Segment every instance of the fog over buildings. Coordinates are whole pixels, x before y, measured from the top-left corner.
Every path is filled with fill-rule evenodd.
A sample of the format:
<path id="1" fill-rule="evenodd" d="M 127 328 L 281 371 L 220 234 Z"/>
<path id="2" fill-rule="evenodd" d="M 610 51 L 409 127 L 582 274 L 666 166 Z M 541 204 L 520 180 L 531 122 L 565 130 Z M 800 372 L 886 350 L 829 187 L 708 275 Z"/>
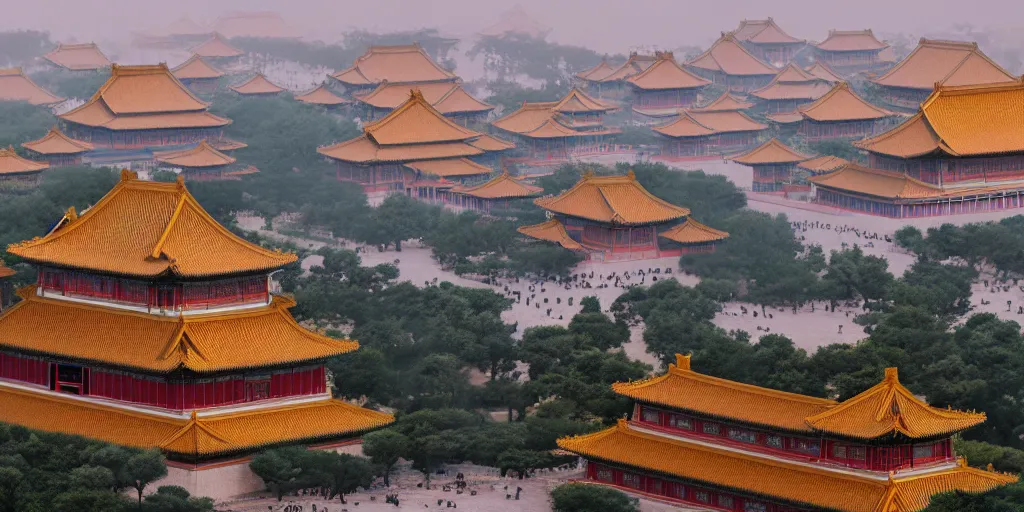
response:
<path id="1" fill-rule="evenodd" d="M 970 25 L 980 32 L 1009 33 L 1018 18 L 1011 14 L 1021 6 L 1015 0 L 982 0 L 966 3 L 961 0 L 871 0 L 826 2 L 811 0 L 733 0 L 721 2 L 702 2 L 679 0 L 635 0 L 627 2 L 608 0 L 517 0 L 513 2 L 485 2 L 478 0 L 434 0 L 422 2 L 406 0 L 353 1 L 303 0 L 282 1 L 262 0 L 181 0 L 170 2 L 127 0 L 93 0 L 86 2 L 63 0 L 3 0 L 0 30 L 25 28 L 50 31 L 54 39 L 117 43 L 128 40 L 130 33 L 158 29 L 183 15 L 201 23 L 209 23 L 222 13 L 235 10 L 275 10 L 308 38 L 334 42 L 345 32 L 356 28 L 381 33 L 429 27 L 439 29 L 448 36 L 463 37 L 495 22 L 499 14 L 518 2 L 535 19 L 553 28 L 550 39 L 561 43 L 583 45 L 601 52 L 619 53 L 636 46 L 675 47 L 689 45 L 708 46 L 722 31 L 734 29 L 739 20 L 772 17 L 792 35 L 813 40 L 823 40 L 829 28 L 848 29 L 872 28 L 878 34 L 943 35 L 956 26 Z"/>

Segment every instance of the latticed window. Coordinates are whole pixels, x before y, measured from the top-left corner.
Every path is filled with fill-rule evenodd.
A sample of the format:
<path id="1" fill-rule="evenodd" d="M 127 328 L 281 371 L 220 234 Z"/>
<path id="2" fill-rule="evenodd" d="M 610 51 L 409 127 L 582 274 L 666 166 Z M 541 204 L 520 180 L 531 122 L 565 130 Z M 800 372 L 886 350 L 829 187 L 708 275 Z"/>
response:
<path id="1" fill-rule="evenodd" d="M 767 435 L 766 438 L 765 444 L 770 447 L 779 449 L 783 448 L 783 439 L 781 436 L 773 435 Z"/>
<path id="2" fill-rule="evenodd" d="M 854 446 L 849 448 L 848 453 L 850 459 L 862 461 L 866 460 L 866 447 L 858 447 Z"/>
<path id="3" fill-rule="evenodd" d="M 732 509 L 734 505 L 734 501 L 731 496 L 723 495 L 718 495 L 718 505 L 723 508 Z"/>
<path id="4" fill-rule="evenodd" d="M 642 412 L 642 421 L 649 423 L 660 423 L 660 416 L 659 411 L 647 408 L 644 408 Z"/>
<path id="5" fill-rule="evenodd" d="M 602 468 L 597 470 L 596 475 L 597 480 L 605 482 L 613 482 L 613 474 L 611 470 Z"/>
<path id="6" fill-rule="evenodd" d="M 695 491 L 695 498 L 697 502 L 704 503 L 711 503 L 711 496 L 709 492 L 705 491 Z"/>
<path id="7" fill-rule="evenodd" d="M 669 420 L 669 424 L 671 427 L 688 430 L 693 430 L 693 424 L 691 419 L 683 416 L 675 415 L 670 415 Z"/>
<path id="8" fill-rule="evenodd" d="M 731 439 L 743 442 L 750 443 L 755 443 L 757 439 L 756 438 L 756 434 L 753 432 L 734 428 L 730 428 L 728 431 L 728 437 Z"/>
<path id="9" fill-rule="evenodd" d="M 833 445 L 833 457 L 840 459 L 847 459 L 847 447 L 844 445 Z"/>
<path id="10" fill-rule="evenodd" d="M 687 499 L 687 491 L 686 487 L 680 484 L 675 484 L 675 497 L 682 499 Z"/>
<path id="11" fill-rule="evenodd" d="M 627 473 L 623 473 L 623 485 L 628 487 L 635 488 L 640 488 L 640 476 L 635 474 Z"/>
<path id="12" fill-rule="evenodd" d="M 704 433 L 714 435 L 719 435 L 721 431 L 720 425 L 716 423 L 704 423 L 702 429 Z"/>
<path id="13" fill-rule="evenodd" d="M 913 451 L 913 455 L 915 459 L 929 458 L 933 457 L 933 445 L 924 445 L 914 446 Z"/>
<path id="14" fill-rule="evenodd" d="M 744 512 L 767 512 L 767 505 L 763 503 L 755 502 L 746 502 L 744 505 Z"/>

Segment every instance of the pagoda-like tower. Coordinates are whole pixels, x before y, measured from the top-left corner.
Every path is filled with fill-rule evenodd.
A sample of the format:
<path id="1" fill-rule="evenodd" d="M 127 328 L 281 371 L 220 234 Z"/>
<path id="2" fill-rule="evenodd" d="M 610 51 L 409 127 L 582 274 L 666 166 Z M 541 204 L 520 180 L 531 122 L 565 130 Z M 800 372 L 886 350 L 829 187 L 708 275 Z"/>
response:
<path id="1" fill-rule="evenodd" d="M 183 468 L 201 469 L 210 462 L 227 463 L 260 449 L 295 443 L 335 443 L 392 422 L 393 417 L 331 398 L 324 361 L 359 348 L 355 341 L 334 339 L 303 329 L 287 311 L 295 301 L 273 292 L 272 274 L 297 259 L 294 254 L 272 251 L 244 241 L 214 221 L 182 184 L 139 181 L 130 171 L 123 171 L 120 183 L 80 217 L 72 210 L 45 236 L 9 246 L 8 251 L 38 266 L 38 282 L 19 291 L 22 300 L 0 316 L 0 421 L 36 429 L 84 436 L 127 446 L 160 449 Z"/>
<path id="2" fill-rule="evenodd" d="M 697 373 L 690 368 L 690 356 L 680 356 L 664 375 L 637 382 L 613 384 L 614 392 L 637 401 L 631 418 L 598 433 L 559 439 L 558 446 L 587 458 L 585 480 L 668 501 L 718 510 L 753 512 L 839 511 L 844 512 L 913 512 L 926 508 L 933 494 L 955 490 L 978 493 L 1018 480 L 1016 476 L 970 468 L 953 454 L 951 436 L 985 421 L 985 414 L 930 407 L 900 384 L 895 367 L 886 370 L 884 381 L 843 403 L 744 384 Z"/>

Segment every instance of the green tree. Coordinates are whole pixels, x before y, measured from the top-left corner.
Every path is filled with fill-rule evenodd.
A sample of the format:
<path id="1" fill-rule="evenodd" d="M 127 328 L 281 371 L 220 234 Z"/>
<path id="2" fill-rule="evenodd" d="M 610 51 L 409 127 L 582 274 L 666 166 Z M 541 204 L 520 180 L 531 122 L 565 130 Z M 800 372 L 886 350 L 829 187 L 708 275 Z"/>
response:
<path id="1" fill-rule="evenodd" d="M 128 481 L 138 494 L 138 501 L 141 509 L 143 490 L 151 483 L 167 475 L 167 469 L 164 458 L 160 451 L 156 449 L 151 449 L 143 451 L 132 456 L 127 460 L 124 470 Z"/>
<path id="2" fill-rule="evenodd" d="M 363 439 L 363 452 L 375 463 L 384 467 L 384 482 L 386 486 L 390 487 L 390 474 L 400 458 L 409 453 L 411 444 L 409 438 L 398 432 L 391 430 L 383 430 L 367 434 Z"/>
<path id="3" fill-rule="evenodd" d="M 17 510 L 18 497 L 17 493 L 25 475 L 18 468 L 10 467 L 0 466 L 0 510 L 7 512 L 12 512 Z"/>
<path id="4" fill-rule="evenodd" d="M 580 303 L 581 309 L 581 313 L 600 313 L 601 309 L 600 302 L 596 296 L 588 296 L 581 298 Z"/>
<path id="5" fill-rule="evenodd" d="M 300 483 L 299 477 L 302 470 L 298 462 L 305 454 L 305 449 L 300 447 L 291 447 L 282 449 L 270 450 L 256 455 L 250 463 L 250 467 L 254 473 L 262 479 L 269 490 L 281 501 L 284 495 L 299 487 Z"/>
<path id="6" fill-rule="evenodd" d="M 636 512 L 638 508 L 634 501 L 620 491 L 606 487 L 577 483 L 568 483 L 555 488 L 551 493 L 554 512 Z"/>
<path id="7" fill-rule="evenodd" d="M 894 279 L 888 271 L 888 262 L 885 258 L 864 254 L 860 247 L 840 251 L 832 251 L 830 259 L 821 280 L 824 297 L 832 301 L 834 308 L 838 300 L 862 299 L 866 302 L 882 300 L 886 295 Z"/>
<path id="8" fill-rule="evenodd" d="M 85 490 L 109 490 L 114 488 L 115 484 L 115 478 L 113 472 L 109 469 L 105 467 L 84 465 L 71 470 L 70 475 L 70 480 L 72 487 Z"/>
<path id="9" fill-rule="evenodd" d="M 186 489 L 178 486 L 160 486 L 155 492 L 146 496 L 143 508 L 144 512 L 213 512 L 214 508 L 213 499 L 192 497 Z"/>

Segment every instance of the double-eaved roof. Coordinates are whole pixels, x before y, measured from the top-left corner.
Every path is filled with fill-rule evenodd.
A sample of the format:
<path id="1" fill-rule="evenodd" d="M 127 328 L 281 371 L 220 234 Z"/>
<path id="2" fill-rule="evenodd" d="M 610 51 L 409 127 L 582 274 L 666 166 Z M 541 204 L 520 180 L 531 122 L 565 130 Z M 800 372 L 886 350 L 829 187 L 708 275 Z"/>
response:
<path id="1" fill-rule="evenodd" d="M 50 105 L 62 102 L 66 99 L 59 97 L 47 91 L 31 80 L 28 76 L 24 74 L 21 68 L 0 69 L 0 101 L 23 101 L 35 105 Z"/>
<path id="2" fill-rule="evenodd" d="M 384 81 L 396 83 L 413 83 L 455 81 L 458 77 L 437 64 L 420 46 L 415 44 L 396 46 L 371 46 L 364 55 L 357 58 L 351 66 L 330 76 L 346 85 L 360 86 L 377 85 Z"/>
<path id="3" fill-rule="evenodd" d="M 874 35 L 871 29 L 846 31 L 838 30 L 829 30 L 828 38 L 814 45 L 818 50 L 833 52 L 874 51 L 880 51 L 889 47 L 889 45 L 877 39 Z"/>
<path id="4" fill-rule="evenodd" d="M 193 148 L 182 150 L 159 152 L 154 153 L 155 160 L 161 163 L 177 167 L 197 169 L 227 166 L 236 162 L 236 159 L 221 152 L 212 146 L 205 140 L 203 140 Z"/>
<path id="5" fill-rule="evenodd" d="M 657 61 L 645 70 L 627 79 L 626 82 L 638 89 L 644 91 L 651 91 L 700 88 L 711 84 L 711 82 L 688 71 L 679 65 L 671 52 L 659 52 Z"/>
<path id="6" fill-rule="evenodd" d="M 506 199 L 532 197 L 540 194 L 543 190 L 542 188 L 526 184 L 511 177 L 507 172 L 503 172 L 502 174 L 484 183 L 471 186 L 459 186 L 452 189 L 452 193 L 457 193 L 481 199 Z"/>
<path id="7" fill-rule="evenodd" d="M 415 83 L 394 83 L 384 80 L 373 90 L 365 94 L 354 96 L 357 101 L 376 108 L 387 110 L 395 109 L 409 99 L 410 92 L 415 89 L 421 93 L 426 101 L 443 114 L 448 115 L 487 112 L 494 109 L 494 106 L 479 100 L 468 93 L 458 81 Z"/>
<path id="8" fill-rule="evenodd" d="M 774 75 L 778 73 L 777 69 L 759 59 L 747 50 L 732 33 L 724 33 L 708 50 L 687 63 L 687 65 L 693 67 L 734 76 L 745 76 Z"/>
<path id="9" fill-rule="evenodd" d="M 775 76 L 770 83 L 763 87 L 750 92 L 751 95 L 761 99 L 770 101 L 779 100 L 815 100 L 828 93 L 831 88 L 830 82 L 821 79 L 801 69 L 794 64 L 790 63 Z"/>
<path id="10" fill-rule="evenodd" d="M 951 86 L 1011 82 L 1018 79 L 992 60 L 979 49 L 977 42 L 965 42 L 921 39 L 916 48 L 893 68 L 881 76 L 870 80 L 881 86 L 928 90 L 932 90 L 936 85 L 947 85 Z"/>
<path id="11" fill-rule="evenodd" d="M 556 196 L 539 198 L 534 201 L 538 206 L 553 213 L 605 223 L 620 225 L 641 225 L 671 221 L 689 215 L 690 209 L 674 205 L 650 193 L 637 181 L 633 171 L 629 171 L 625 176 L 598 176 L 588 173 L 573 187 Z"/>
<path id="12" fill-rule="evenodd" d="M 742 20 L 737 28 L 734 32 L 734 36 L 741 41 L 757 44 L 773 45 L 784 44 L 802 44 L 806 41 L 791 36 L 776 24 L 772 17 L 763 20 Z"/>
<path id="13" fill-rule="evenodd" d="M 58 44 L 58 47 L 52 51 L 44 55 L 45 59 L 58 66 L 71 70 L 94 70 L 109 67 L 112 63 L 102 52 L 95 43 L 84 43 L 82 44 Z"/>
<path id="14" fill-rule="evenodd" d="M 804 118 L 819 122 L 856 121 L 881 119 L 894 116 L 893 112 L 871 104 L 855 93 L 847 82 L 840 82 L 831 88 L 827 93 L 811 104 L 799 107 L 798 111 Z"/>

